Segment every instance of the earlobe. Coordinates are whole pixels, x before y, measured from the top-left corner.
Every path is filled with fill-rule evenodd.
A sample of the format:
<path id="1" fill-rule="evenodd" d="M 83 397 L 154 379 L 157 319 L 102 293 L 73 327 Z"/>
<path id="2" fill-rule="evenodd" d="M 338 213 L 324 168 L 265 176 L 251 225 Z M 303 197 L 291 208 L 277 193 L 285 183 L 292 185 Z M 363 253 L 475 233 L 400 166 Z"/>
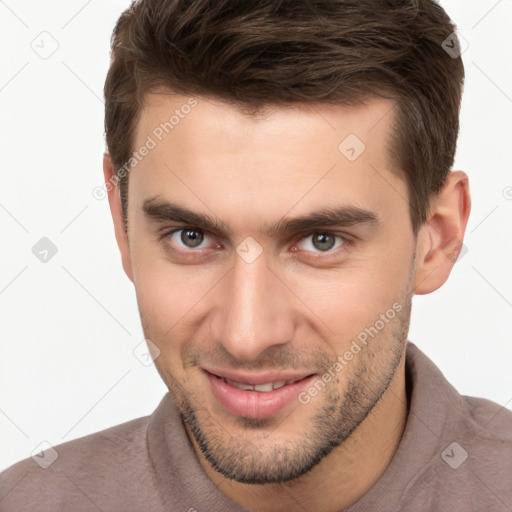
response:
<path id="1" fill-rule="evenodd" d="M 469 189 L 469 181 L 467 175 L 461 171 L 452 171 L 448 176 L 442 190 L 436 197 L 432 198 L 428 220 L 422 227 L 418 235 L 416 258 L 416 271 L 414 289 L 414 294 L 425 294 L 433 292 L 445 283 L 463 247 L 464 234 L 469 216 L 471 203 Z"/>
<path id="2" fill-rule="evenodd" d="M 133 270 L 128 235 L 125 229 L 124 222 L 124 217 L 117 177 L 109 155 L 105 152 L 103 160 L 103 168 L 106 190 L 107 190 L 110 209 L 114 225 L 115 235 L 116 239 L 121 255 L 123 268 L 129 279 L 133 282 Z"/>

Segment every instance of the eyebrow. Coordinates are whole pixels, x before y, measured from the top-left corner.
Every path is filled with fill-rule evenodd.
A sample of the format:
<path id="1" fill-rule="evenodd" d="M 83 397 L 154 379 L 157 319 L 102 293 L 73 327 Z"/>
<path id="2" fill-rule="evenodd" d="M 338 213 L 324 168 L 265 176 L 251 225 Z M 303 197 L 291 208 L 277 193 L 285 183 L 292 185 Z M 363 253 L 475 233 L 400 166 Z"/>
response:
<path id="1" fill-rule="evenodd" d="M 349 227 L 357 225 L 374 224 L 378 224 L 378 217 L 376 213 L 372 211 L 353 206 L 342 206 L 337 208 L 330 208 L 293 218 L 284 217 L 274 226 L 270 227 L 267 234 L 274 236 L 310 231 L 315 229 L 341 227 Z"/>
<path id="2" fill-rule="evenodd" d="M 281 236 L 324 228 L 341 227 L 347 227 L 364 224 L 378 224 L 379 220 L 378 216 L 375 212 L 350 205 L 334 208 L 329 208 L 292 218 L 284 217 L 274 225 L 267 228 L 266 233 L 270 236 Z M 146 199 L 143 203 L 142 209 L 146 218 L 157 221 L 169 221 L 178 222 L 210 232 L 232 235 L 232 229 L 220 220 L 208 214 L 195 212 L 178 204 L 158 198 L 158 195 Z"/>

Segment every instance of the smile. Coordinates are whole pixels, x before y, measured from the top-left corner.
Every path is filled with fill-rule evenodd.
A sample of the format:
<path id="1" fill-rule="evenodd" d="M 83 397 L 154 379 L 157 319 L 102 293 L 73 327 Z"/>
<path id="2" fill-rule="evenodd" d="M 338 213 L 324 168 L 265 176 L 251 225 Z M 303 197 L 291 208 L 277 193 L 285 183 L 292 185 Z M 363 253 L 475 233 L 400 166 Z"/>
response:
<path id="1" fill-rule="evenodd" d="M 262 374 L 257 376 L 228 371 L 215 371 L 203 370 L 209 385 L 210 390 L 217 403 L 225 411 L 235 416 L 259 419 L 272 417 L 294 405 L 299 406 L 298 396 L 309 384 L 315 376 L 311 374 Z"/>
<path id="2" fill-rule="evenodd" d="M 228 384 L 241 390 L 247 391 L 248 390 L 252 391 L 265 392 L 269 392 L 273 390 L 279 389 L 286 385 L 292 384 L 302 379 L 300 379 L 285 381 L 271 382 L 262 384 L 252 385 L 247 384 L 224 378 L 224 381 Z"/>

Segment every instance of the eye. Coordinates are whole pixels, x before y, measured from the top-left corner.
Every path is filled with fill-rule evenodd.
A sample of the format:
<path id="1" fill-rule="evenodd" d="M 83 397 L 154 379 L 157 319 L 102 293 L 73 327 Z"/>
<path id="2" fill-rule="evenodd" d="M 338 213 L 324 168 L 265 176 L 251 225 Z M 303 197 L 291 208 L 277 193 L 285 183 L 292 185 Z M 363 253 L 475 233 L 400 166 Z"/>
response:
<path id="1" fill-rule="evenodd" d="M 346 242 L 342 236 L 327 232 L 316 232 L 318 233 L 313 233 L 303 238 L 297 246 L 301 250 L 316 252 L 332 252 Z"/>
<path id="2" fill-rule="evenodd" d="M 175 230 L 168 234 L 171 242 L 181 249 L 202 249 L 201 245 L 205 240 L 208 241 L 209 237 L 202 231 L 197 229 L 187 228 L 184 228 Z"/>

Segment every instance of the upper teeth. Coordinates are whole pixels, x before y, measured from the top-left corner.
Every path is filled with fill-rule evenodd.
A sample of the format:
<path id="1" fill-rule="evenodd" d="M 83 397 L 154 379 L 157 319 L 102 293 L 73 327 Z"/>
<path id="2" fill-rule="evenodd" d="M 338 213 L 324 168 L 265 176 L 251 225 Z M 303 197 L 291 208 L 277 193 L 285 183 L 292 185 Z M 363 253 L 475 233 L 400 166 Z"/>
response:
<path id="1" fill-rule="evenodd" d="M 263 392 L 268 392 L 274 389 L 278 389 L 282 387 L 287 384 L 292 383 L 296 381 L 281 381 L 272 383 L 268 383 L 255 385 L 250 385 L 242 383 L 237 382 L 226 378 L 225 381 L 229 384 L 241 390 L 249 390 Z"/>

